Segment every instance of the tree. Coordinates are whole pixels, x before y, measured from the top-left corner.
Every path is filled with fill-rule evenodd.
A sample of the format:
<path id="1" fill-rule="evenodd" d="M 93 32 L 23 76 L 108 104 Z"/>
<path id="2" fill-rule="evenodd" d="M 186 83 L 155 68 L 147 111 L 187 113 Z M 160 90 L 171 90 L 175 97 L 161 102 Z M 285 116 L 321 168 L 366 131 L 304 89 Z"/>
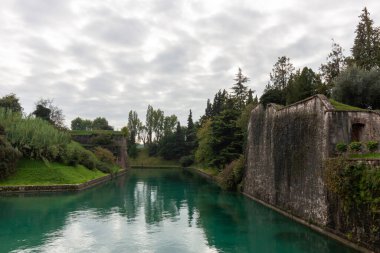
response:
<path id="1" fill-rule="evenodd" d="M 287 86 L 291 77 L 293 74 L 295 69 L 293 65 L 290 61 L 290 59 L 285 56 L 278 57 L 277 61 L 274 65 L 271 73 L 270 74 L 270 85 L 269 83 L 270 88 L 276 88 L 274 89 L 284 90 Z"/>
<path id="2" fill-rule="evenodd" d="M 71 121 L 71 129 L 74 130 L 85 130 L 87 131 L 92 130 L 92 126 L 93 122 L 92 121 L 87 119 L 83 119 L 79 117 L 78 117 Z"/>
<path id="3" fill-rule="evenodd" d="M 227 164 L 239 157 L 242 152 L 243 138 L 241 128 L 237 124 L 237 120 L 240 114 L 240 112 L 234 109 L 232 100 L 227 100 L 225 108 L 219 116 L 215 117 L 211 124 L 212 132 L 212 137 L 210 143 L 211 147 L 213 151 L 213 159 L 211 160 L 211 164 L 216 167 L 220 170 Z"/>
<path id="4" fill-rule="evenodd" d="M 358 24 L 356 30 L 356 36 L 354 41 L 354 45 L 352 49 L 352 54 L 356 65 L 368 71 L 375 67 L 380 68 L 380 35 L 379 28 L 375 28 L 373 25 L 373 21 L 370 17 L 370 13 L 368 11 L 366 7 L 362 11 L 360 17 L 359 15 L 360 20 Z"/>
<path id="5" fill-rule="evenodd" d="M 170 115 L 172 116 L 168 116 L 164 117 L 164 136 L 170 135 L 171 134 L 175 131 L 178 120 L 177 116 L 175 115 Z"/>
<path id="6" fill-rule="evenodd" d="M 35 111 L 33 113 L 36 117 L 40 118 L 49 122 L 52 123 L 51 118 L 51 110 L 48 108 L 47 108 L 40 104 L 37 104 L 36 107 Z"/>
<path id="7" fill-rule="evenodd" d="M 319 75 L 315 74 L 312 69 L 305 67 L 300 71 L 298 70 L 295 75 L 293 75 L 290 81 L 286 90 L 286 105 L 291 104 L 311 96 L 316 94 L 317 88 L 321 85 L 321 81 Z"/>
<path id="8" fill-rule="evenodd" d="M 198 130 L 197 133 L 198 146 L 195 153 L 195 158 L 196 162 L 205 166 L 209 165 L 213 157 L 213 151 L 211 145 L 212 132 L 211 125 L 212 124 L 211 119 L 207 119 Z"/>
<path id="9" fill-rule="evenodd" d="M 247 106 L 249 104 L 253 104 L 254 102 L 253 96 L 254 90 L 253 92 L 250 88 L 249 90 L 248 93 Z M 256 99 L 257 101 L 257 97 L 256 95 Z"/>
<path id="10" fill-rule="evenodd" d="M 215 93 L 214 100 L 212 106 L 212 117 L 217 116 L 223 111 L 225 106 L 225 102 L 226 102 L 228 98 L 228 94 L 226 90 L 221 91 L 220 89 L 216 94 Z"/>
<path id="11" fill-rule="evenodd" d="M 326 59 L 328 61 L 324 64 L 321 64 L 320 71 L 321 71 L 321 75 L 326 85 L 331 89 L 333 84 L 333 80 L 346 68 L 346 58 L 343 54 L 343 50 L 341 46 L 333 40 L 332 41 L 332 50 L 328 55 Z"/>
<path id="12" fill-rule="evenodd" d="M 130 138 L 134 140 L 134 142 L 138 139 L 139 131 L 141 128 L 142 124 L 138 117 L 138 115 L 136 111 L 132 111 L 132 109 L 129 113 L 128 118 L 128 122 L 127 126 L 130 134 Z"/>
<path id="13" fill-rule="evenodd" d="M 334 99 L 340 102 L 354 106 L 365 108 L 380 109 L 380 70 L 372 69 L 370 71 L 366 71 L 356 66 L 351 66 L 345 70 L 336 78 L 335 85 L 332 95 Z"/>
<path id="14" fill-rule="evenodd" d="M 33 114 L 50 122 L 55 126 L 58 128 L 64 128 L 64 117 L 62 109 L 59 108 L 53 104 L 53 99 L 42 99 L 42 98 L 36 102 L 36 109 L 34 113 L 33 111 Z M 49 109 L 50 113 L 47 112 L 49 111 L 45 109 Z"/>
<path id="15" fill-rule="evenodd" d="M 147 132 L 147 143 L 150 144 L 152 143 L 153 139 L 152 140 L 153 130 L 153 118 L 154 110 L 152 106 L 150 105 L 148 105 L 146 116 L 146 124 L 145 124 Z"/>
<path id="16" fill-rule="evenodd" d="M 146 126 L 142 125 L 141 124 L 139 131 L 138 139 L 143 142 L 144 147 L 147 141 L 147 135 L 148 137 L 147 132 L 148 134 Z"/>
<path id="17" fill-rule="evenodd" d="M 165 119 L 164 113 L 162 110 L 158 109 L 153 111 L 153 130 L 155 137 L 156 141 L 159 142 L 163 135 L 164 127 L 164 117 Z"/>
<path id="18" fill-rule="evenodd" d="M 245 105 L 247 99 L 248 93 L 248 88 L 245 84 L 250 81 L 248 77 L 243 75 L 242 72 L 241 68 L 239 68 L 235 78 L 234 81 L 236 81 L 236 83 L 234 83 L 232 88 L 233 92 L 233 96 L 236 102 L 236 105 L 239 110 L 243 109 Z"/>
<path id="19" fill-rule="evenodd" d="M 113 127 L 111 126 L 109 126 L 108 121 L 103 117 L 98 117 L 93 121 L 92 128 L 94 130 L 113 130 Z"/>
<path id="20" fill-rule="evenodd" d="M 260 98 L 260 103 L 261 103 L 265 106 L 270 103 L 280 104 L 281 105 L 285 105 L 286 103 L 286 95 L 285 91 L 278 89 L 272 88 L 268 88 L 270 89 L 266 89 L 263 94 Z"/>
<path id="21" fill-rule="evenodd" d="M 207 103 L 205 111 L 205 114 L 206 118 L 210 118 L 212 115 L 212 105 L 209 98 L 208 100 L 207 98 Z"/>
<path id="22" fill-rule="evenodd" d="M 193 122 L 192 115 L 192 111 L 190 110 L 187 122 L 186 137 L 186 144 L 187 154 L 189 154 L 193 153 L 193 152 L 196 147 L 196 130 Z"/>
<path id="23" fill-rule="evenodd" d="M 10 110 L 14 112 L 20 112 L 20 114 L 23 110 L 23 109 L 20 104 L 19 100 L 16 96 L 16 95 L 12 93 L 10 94 L 3 96 L 5 97 L 0 98 L 0 107 L 2 107 L 6 109 L 6 110 Z"/>

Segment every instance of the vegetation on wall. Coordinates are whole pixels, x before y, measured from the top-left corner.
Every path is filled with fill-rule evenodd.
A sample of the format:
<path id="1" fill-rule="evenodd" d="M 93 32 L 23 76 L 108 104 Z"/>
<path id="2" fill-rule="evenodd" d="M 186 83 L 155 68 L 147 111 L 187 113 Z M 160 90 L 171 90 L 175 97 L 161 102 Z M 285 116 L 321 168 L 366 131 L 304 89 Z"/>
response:
<path id="1" fill-rule="evenodd" d="M 348 229 L 347 233 L 353 236 L 364 237 L 368 241 L 375 243 L 380 243 L 380 167 L 372 166 L 365 163 L 349 163 L 340 157 L 327 160 L 325 164 L 325 169 L 324 180 L 328 189 L 337 196 L 343 207 L 346 219 L 346 226 Z M 360 229 L 366 230 L 361 232 Z"/>

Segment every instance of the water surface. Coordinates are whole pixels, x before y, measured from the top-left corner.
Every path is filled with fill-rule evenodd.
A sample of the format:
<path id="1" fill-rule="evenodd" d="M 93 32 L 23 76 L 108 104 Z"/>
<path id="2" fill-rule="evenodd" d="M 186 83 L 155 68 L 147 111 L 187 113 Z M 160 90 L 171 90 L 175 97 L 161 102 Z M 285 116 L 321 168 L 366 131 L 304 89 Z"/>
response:
<path id="1" fill-rule="evenodd" d="M 331 252 L 351 253 L 355 251 L 283 216 L 239 194 L 222 191 L 213 184 L 191 173 L 175 169 L 131 170 L 127 175 L 116 180 L 80 193 L 4 196 L 0 196 L 0 252 L 155 252 L 169 253 L 188 252 L 200 253 L 205 252 L 236 252 L 240 253 L 269 252 L 293 253 L 304 252 L 326 253 Z"/>

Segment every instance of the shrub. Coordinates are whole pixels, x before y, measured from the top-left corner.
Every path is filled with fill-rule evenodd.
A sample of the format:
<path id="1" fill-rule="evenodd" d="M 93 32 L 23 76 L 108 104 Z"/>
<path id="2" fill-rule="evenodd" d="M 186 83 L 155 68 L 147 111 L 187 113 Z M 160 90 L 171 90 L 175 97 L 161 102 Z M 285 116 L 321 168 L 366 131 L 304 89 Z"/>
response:
<path id="1" fill-rule="evenodd" d="M 242 154 L 240 157 L 229 164 L 225 166 L 225 167 L 219 174 L 217 179 L 218 183 L 223 189 L 228 190 L 236 190 L 238 185 L 241 183 L 243 175 L 244 169 L 244 157 Z"/>
<path id="2" fill-rule="evenodd" d="M 0 179 L 3 179 L 7 177 L 16 171 L 16 165 L 18 160 L 21 156 L 21 154 L 18 150 L 13 148 L 9 142 L 8 142 L 3 134 L 4 134 L 4 130 L 2 126 L 0 126 Z"/>
<path id="3" fill-rule="evenodd" d="M 91 170 L 93 170 L 95 169 L 98 162 L 98 160 L 94 153 L 88 150 L 81 150 L 80 154 L 79 155 L 79 164 L 80 164 Z"/>
<path id="4" fill-rule="evenodd" d="M 113 145 L 112 136 L 108 135 L 99 134 L 101 135 L 98 135 L 92 138 L 91 142 L 95 145 L 112 145 L 112 143 Z"/>
<path id="5" fill-rule="evenodd" d="M 12 112 L 11 110 L 6 111 L 2 108 L 0 108 L 0 119 L 6 131 L 6 137 L 9 142 L 20 151 L 25 157 L 36 158 L 50 158 L 56 156 L 56 149 L 51 146 L 55 146 L 59 149 L 63 149 L 64 146 L 70 142 L 70 135 L 63 131 L 58 130 L 46 121 L 39 118 L 22 118 L 21 114 Z"/>
<path id="6" fill-rule="evenodd" d="M 61 153 L 61 160 L 66 164 L 71 166 L 75 166 L 79 164 L 80 164 L 91 170 L 96 168 L 96 164 L 99 162 L 97 158 L 94 153 L 93 153 L 89 150 L 86 149 L 78 143 L 72 141 L 71 143 L 67 145 Z"/>
<path id="7" fill-rule="evenodd" d="M 350 150 L 353 151 L 358 152 L 362 150 L 362 143 L 360 142 L 351 142 L 349 145 Z"/>
<path id="8" fill-rule="evenodd" d="M 192 155 L 187 155 L 189 156 L 185 156 L 181 157 L 179 161 L 182 167 L 187 167 L 194 163 L 194 156 Z"/>
<path id="9" fill-rule="evenodd" d="M 106 163 L 113 165 L 115 164 L 116 159 L 114 155 L 108 150 L 104 148 L 98 147 L 96 147 L 94 151 L 95 156 L 101 161 L 101 162 Z"/>
<path id="10" fill-rule="evenodd" d="M 343 153 L 347 151 L 347 144 L 343 143 L 337 143 L 336 145 L 336 149 L 338 152 Z"/>
<path id="11" fill-rule="evenodd" d="M 377 150 L 378 148 L 379 143 L 376 141 L 368 141 L 366 145 L 368 150 L 371 152 L 373 152 Z"/>
<path id="12" fill-rule="evenodd" d="M 111 165 L 104 162 L 97 162 L 96 167 L 99 170 L 105 173 L 112 173 L 112 167 Z"/>

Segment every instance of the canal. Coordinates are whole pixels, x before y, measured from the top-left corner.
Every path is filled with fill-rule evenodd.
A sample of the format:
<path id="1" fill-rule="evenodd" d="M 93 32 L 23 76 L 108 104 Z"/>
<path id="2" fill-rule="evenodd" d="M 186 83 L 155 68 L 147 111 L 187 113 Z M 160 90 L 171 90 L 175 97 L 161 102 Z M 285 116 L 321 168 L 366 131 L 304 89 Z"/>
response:
<path id="1" fill-rule="evenodd" d="M 55 193 L 31 195 L 0 196 L 0 252 L 122 252 L 156 252 L 169 253 L 192 252 L 196 253 L 209 252 L 267 253 L 274 252 L 288 253 L 309 252 L 321 253 L 328 252 L 357 252 L 335 241 L 289 219 L 239 194 L 222 191 L 218 187 L 195 174 L 177 169 L 143 169 L 130 171 L 127 175 L 97 187 L 78 193 Z"/>

